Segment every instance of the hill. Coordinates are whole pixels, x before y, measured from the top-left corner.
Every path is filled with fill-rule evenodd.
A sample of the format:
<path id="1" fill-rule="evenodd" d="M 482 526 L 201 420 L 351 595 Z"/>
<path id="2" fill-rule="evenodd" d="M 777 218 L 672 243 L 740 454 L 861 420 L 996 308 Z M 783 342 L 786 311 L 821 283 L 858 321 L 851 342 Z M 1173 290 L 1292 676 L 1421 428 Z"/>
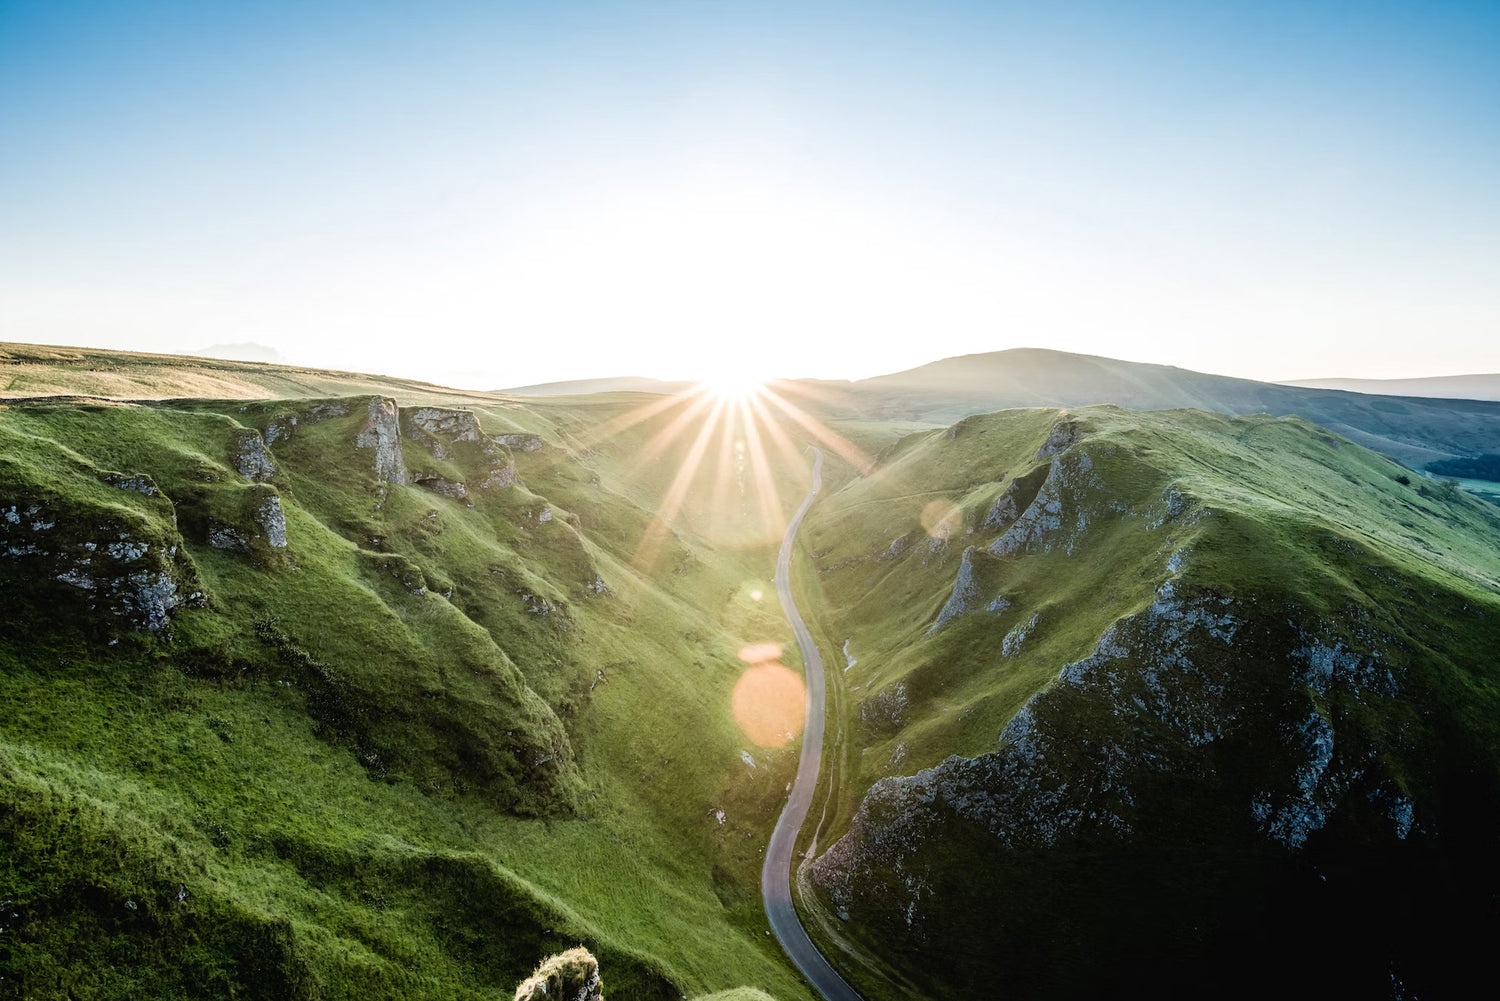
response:
<path id="1" fill-rule="evenodd" d="M 1418 469 L 1444 458 L 1500 452 L 1500 403 L 1379 396 L 1280 385 L 1199 373 L 1177 368 L 1038 349 L 1019 349 L 947 359 L 902 372 L 849 383 L 806 383 L 806 393 L 825 416 L 928 421 L 945 425 L 970 415 L 1017 407 L 1075 407 L 1107 403 L 1138 410 L 1194 408 L 1235 415 L 1262 413 L 1300 416 Z"/>
<path id="2" fill-rule="evenodd" d="M 241 360 L 9 343 L 0 344 L 0 399 L 21 399 L 60 396 L 91 397 L 114 400 L 315 398 L 344 395 L 386 395 L 408 405 L 431 400 L 496 402 L 494 394 L 451 389 L 417 381 L 374 375 Z"/>
<path id="3" fill-rule="evenodd" d="M 751 743 L 729 710 L 746 643 L 785 642 L 786 625 L 757 590 L 769 589 L 772 549 L 689 501 L 669 527 L 656 514 L 692 442 L 663 434 L 681 412 L 639 413 L 607 398 L 583 406 L 401 407 L 385 396 L 134 404 L 64 401 L 0 405 L 0 702 L 0 854 L 6 870 L 0 977 L 23 997 L 507 998 L 543 957 L 583 943 L 602 961 L 612 996 L 670 999 L 750 984 L 788 1000 L 808 995 L 765 932 L 757 893 L 760 857 L 794 760 L 791 751 Z M 731 490 L 732 509 L 762 507 Z M 777 464 L 795 494 L 806 485 Z"/>
<path id="4" fill-rule="evenodd" d="M 1250 381 L 1180 369 L 1041 349 L 1017 349 L 946 359 L 910 370 L 856 382 L 800 380 L 775 383 L 778 390 L 826 422 L 860 422 L 882 438 L 879 428 L 900 424 L 946 425 L 970 415 L 1014 407 L 1074 407 L 1108 403 L 1133 409 L 1197 408 L 1238 415 L 1257 413 L 1301 416 L 1420 470 L 1442 461 L 1500 453 L 1500 402 L 1365 394 Z M 543 384 L 495 392 L 463 391 L 399 378 L 242 361 L 0 343 L 0 399 L 76 396 L 120 400 L 314 398 L 335 395 L 386 395 L 403 405 L 443 402 L 479 406 L 502 403 L 517 396 L 575 398 L 580 401 L 613 393 L 674 395 L 691 393 L 693 384 L 629 377 Z"/>
<path id="5" fill-rule="evenodd" d="M 1406 379 L 1378 379 L 1332 378 L 1284 381 L 1283 385 L 1337 390 L 1367 394 L 1430 398 L 1500 401 L 1500 374 L 1476 374 Z"/>
<path id="6" fill-rule="evenodd" d="M 495 391 L 502 394 L 529 396 L 587 395 L 620 392 L 664 394 L 688 393 L 696 384 L 688 381 L 668 381 L 634 376 L 557 382 L 524 386 Z"/>
<path id="7" fill-rule="evenodd" d="M 1457 490 L 1410 479 L 1392 461 L 1299 419 L 1094 408 L 1002 411 L 903 438 L 809 515 L 809 593 L 828 648 L 845 652 L 842 765 L 803 881 L 826 936 L 866 958 L 865 995 L 1084 997 L 1121 989 L 1164 997 L 1386 995 L 1459 996 L 1500 924 L 1492 907 L 1500 882 L 1493 846 L 1500 842 L 1500 674 L 1490 653 L 1500 638 L 1500 511 Z"/>

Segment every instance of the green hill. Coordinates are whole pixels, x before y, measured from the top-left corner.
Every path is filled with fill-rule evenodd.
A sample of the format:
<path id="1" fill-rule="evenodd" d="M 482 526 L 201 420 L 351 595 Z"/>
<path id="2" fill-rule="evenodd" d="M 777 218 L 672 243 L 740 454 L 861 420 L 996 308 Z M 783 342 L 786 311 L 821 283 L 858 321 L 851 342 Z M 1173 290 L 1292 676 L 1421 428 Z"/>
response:
<path id="1" fill-rule="evenodd" d="M 1123 988 L 1155 995 L 1391 996 L 1452 996 L 1483 966 L 1484 946 L 1500 928 L 1492 903 L 1500 889 L 1500 668 L 1500 511 L 1455 489 L 1408 481 L 1399 465 L 1299 419 L 1092 407 L 1076 411 L 1010 410 L 906 437 L 814 509 L 806 529 L 816 575 L 806 588 L 829 646 L 847 654 L 842 762 L 818 852 L 802 875 L 829 934 L 883 972 L 935 997 L 1080 997 Z M 868 974 L 860 983 L 870 997 L 900 996 Z"/>
<path id="2" fill-rule="evenodd" d="M 786 1000 L 808 995 L 765 932 L 757 892 L 760 854 L 793 763 L 791 752 L 757 749 L 735 726 L 729 708 L 743 644 L 785 638 L 785 621 L 749 592 L 769 585 L 772 554 L 763 541 L 712 532 L 691 503 L 651 553 L 640 552 L 688 444 L 664 439 L 655 462 L 641 458 L 674 415 L 668 411 L 583 445 L 577 436 L 628 413 L 630 405 L 603 398 L 583 407 L 400 408 L 380 395 L 265 402 L 32 403 L 0 407 L 0 700 L 8 709 L 0 720 L 0 978 L 21 997 L 506 998 L 543 956 L 583 943 L 601 958 L 614 997 L 672 998 L 751 983 Z"/>
<path id="3" fill-rule="evenodd" d="M 998 394 L 1046 389 L 1040 373 L 1003 384 L 973 359 L 874 393 L 804 386 L 798 404 L 831 418 L 832 431 L 791 416 L 752 429 L 695 400 L 623 392 L 524 399 L 279 366 L 8 347 L 13 397 L 0 414 L 0 861 L 0 976 L 23 997 L 507 998 L 544 958 L 583 944 L 598 959 L 607 997 L 811 997 L 767 932 L 758 894 L 761 852 L 792 776 L 795 746 L 757 747 L 733 721 L 744 648 L 772 642 L 796 657 L 769 580 L 785 517 L 809 486 L 803 439 L 824 444 L 826 487 L 803 528 L 794 585 L 832 673 L 827 775 L 797 882 L 812 931 L 872 1001 L 909 996 L 1077 997 L 1125 987 L 1159 994 L 1454 994 L 1487 954 L 1500 886 L 1500 676 L 1500 509 L 1299 418 L 1108 408 L 1010 410 L 930 425 Z M 1102 374 L 1076 393 L 1117 393 L 1122 372 L 1140 383 L 1132 407 L 1163 402 L 1193 379 L 1096 360 Z M 1481 421 L 1443 445 L 1466 456 L 1488 433 Z M 1450 433 L 1417 420 L 1404 442 Z"/>

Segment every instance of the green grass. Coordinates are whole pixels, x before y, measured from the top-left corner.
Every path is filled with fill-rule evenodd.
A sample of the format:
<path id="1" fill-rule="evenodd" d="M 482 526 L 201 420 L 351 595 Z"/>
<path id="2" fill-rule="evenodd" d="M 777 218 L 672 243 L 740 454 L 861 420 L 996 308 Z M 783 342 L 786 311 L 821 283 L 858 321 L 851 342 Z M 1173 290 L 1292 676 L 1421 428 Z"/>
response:
<path id="1" fill-rule="evenodd" d="M 1379 647 L 1401 682 L 1402 699 L 1331 689 L 1316 702 L 1335 723 L 1341 754 L 1369 754 L 1451 840 L 1393 847 L 1347 803 L 1312 851 L 1316 864 L 1341 870 L 1336 903 L 1309 904 L 1304 920 L 1339 914 L 1341 943 L 1367 933 L 1368 886 L 1381 885 L 1398 907 L 1446 906 L 1443 932 L 1398 920 L 1381 935 L 1410 936 L 1404 962 L 1435 983 L 1433 936 L 1473 927 L 1475 892 L 1449 877 L 1432 884 L 1433 866 L 1494 886 L 1493 865 L 1468 840 L 1494 837 L 1500 791 L 1500 680 L 1487 653 L 1500 641 L 1500 510 L 1468 495 L 1401 481 L 1403 467 L 1295 418 L 1232 418 L 1196 411 L 1137 413 L 1098 406 L 1069 413 L 1092 467 L 1073 489 L 1087 510 L 1087 529 L 1076 531 L 1067 505 L 1053 546 L 996 557 L 985 549 L 1008 524 L 986 529 L 984 515 L 1011 482 L 1032 480 L 1051 463 L 1037 455 L 1061 415 L 1056 410 L 1007 411 L 904 437 L 886 449 L 868 476 L 848 475 L 808 517 L 804 547 L 816 557 L 799 584 L 844 691 L 834 695 L 843 742 L 831 745 L 822 851 L 845 832 L 875 781 L 939 765 L 951 755 L 983 756 L 1021 706 L 1043 691 L 1075 743 L 1053 746 L 1056 767 L 1083 782 L 1091 773 L 1097 741 L 1139 741 L 1096 705 L 1053 690 L 1061 668 L 1092 653 L 1105 629 L 1153 605 L 1168 578 L 1182 595 L 1213 595 L 1251 616 L 1238 661 L 1219 666 L 1243 699 L 1307 699 L 1286 685 L 1288 655 L 1304 642 L 1287 621 L 1363 652 Z M 923 993 L 950 997 L 1008 982 L 1036 996 L 1075 996 L 1156 962 L 1195 972 L 1232 937 L 1263 943 L 1265 970 L 1287 967 L 1286 938 L 1248 930 L 1216 906 L 1277 926 L 1286 902 L 1315 891 L 1285 870 L 1298 865 L 1249 828 L 1249 795 L 1285 769 L 1278 726 L 1293 711 L 1267 701 L 1202 776 L 1166 781 L 1133 771 L 1140 811 L 1130 840 L 1083 838 L 1045 853 L 1010 851 L 954 822 L 901 858 L 901 870 L 869 880 L 861 910 L 849 923 L 829 918 L 818 899 L 804 898 L 816 918 L 870 961 L 858 984 L 871 998 Z M 982 604 L 1001 594 L 1010 604 L 999 612 L 975 609 L 932 631 L 969 545 Z M 932 544 L 922 510 L 937 501 L 960 512 L 949 542 Z M 912 879 L 927 885 L 926 921 L 912 931 L 902 919 Z M 1036 615 L 1037 627 L 1009 657 L 1001 640 Z M 1160 524 L 1170 492 L 1185 498 L 1181 516 Z M 1353 952 L 1397 946 L 1371 934 Z M 888 711 L 898 685 L 907 705 L 898 718 Z M 846 639 L 857 664 L 845 673 L 839 651 Z M 898 537 L 909 544 L 896 558 L 880 558 Z M 1180 942 L 1171 957 L 1145 942 Z M 1171 994 L 1181 984 L 1165 976 L 1156 985 Z M 1187 555 L 1176 574 L 1167 565 L 1177 551 Z"/>
<path id="2" fill-rule="evenodd" d="M 648 468 L 633 459 L 664 422 L 654 419 L 581 456 L 560 445 L 597 420 L 559 407 L 480 409 L 486 431 L 543 433 L 554 445 L 513 455 L 521 483 L 457 500 L 376 481 L 371 453 L 352 447 L 365 411 L 358 399 L 347 414 L 309 421 L 315 401 L 128 406 L 33 404 L 0 409 L 2 499 L 56 514 L 48 560 L 116 529 L 179 553 L 170 571 L 205 594 L 204 607 L 175 610 L 169 630 L 145 635 L 69 585 L 38 581 L 38 562 L 0 559 L 0 575 L 11 610 L 0 633 L 0 687 L 10 711 L 0 726 L 0 855 L 6 867 L 0 894 L 14 910 L 0 947 L 0 974 L 29 996 L 505 997 L 543 956 L 583 942 L 600 957 L 613 996 L 666 997 L 751 984 L 788 999 L 808 995 L 765 931 L 757 892 L 760 854 L 795 759 L 749 746 L 728 712 L 740 646 L 788 638 L 768 584 L 774 552 L 760 531 L 713 518 L 693 499 L 649 561 L 638 549 L 689 442 L 676 441 Z M 286 512 L 288 547 L 233 552 L 205 545 L 210 524 L 235 523 L 273 491 Z M 267 484 L 248 484 L 232 467 L 234 440 L 296 414 L 300 422 L 270 449 L 278 468 Z M 410 454 L 408 460 L 476 484 L 481 458 L 458 447 L 447 460 Z M 151 496 L 109 485 L 109 473 L 148 476 L 161 492 Z"/>

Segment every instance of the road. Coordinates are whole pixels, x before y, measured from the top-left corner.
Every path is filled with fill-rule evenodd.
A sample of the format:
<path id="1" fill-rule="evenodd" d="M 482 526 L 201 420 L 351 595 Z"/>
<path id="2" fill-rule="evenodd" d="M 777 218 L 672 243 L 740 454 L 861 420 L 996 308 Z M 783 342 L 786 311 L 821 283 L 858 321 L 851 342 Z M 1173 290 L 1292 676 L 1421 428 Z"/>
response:
<path id="1" fill-rule="evenodd" d="M 797 835 L 809 811 L 820 768 L 824 730 L 826 691 L 824 670 L 820 654 L 794 602 L 790 584 L 790 568 L 795 534 L 821 487 L 822 451 L 813 447 L 814 459 L 812 488 L 789 523 L 779 552 L 775 574 L 775 587 L 783 609 L 795 633 L 804 664 L 807 693 L 805 724 L 799 765 L 789 797 L 772 834 L 762 869 L 762 896 L 772 932 L 802 974 L 827 1001 L 862 1001 L 860 995 L 848 986 L 813 944 L 796 914 L 791 895 L 791 868 Z"/>

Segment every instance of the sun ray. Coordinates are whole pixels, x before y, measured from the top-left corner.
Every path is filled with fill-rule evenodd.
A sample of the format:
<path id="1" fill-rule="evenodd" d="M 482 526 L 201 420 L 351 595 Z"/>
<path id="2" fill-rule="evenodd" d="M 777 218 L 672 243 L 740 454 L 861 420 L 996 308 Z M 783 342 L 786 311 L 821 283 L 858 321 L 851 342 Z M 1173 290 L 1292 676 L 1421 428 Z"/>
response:
<path id="1" fill-rule="evenodd" d="M 666 535 L 670 530 L 670 523 L 681 507 L 711 439 L 712 433 L 723 416 L 725 403 L 713 404 L 710 412 L 669 487 L 632 560 L 632 564 L 643 571 L 651 566 Z"/>
<path id="2" fill-rule="evenodd" d="M 720 435 L 717 467 L 715 471 L 713 492 L 710 511 L 711 517 L 719 519 L 721 531 L 726 531 L 733 522 L 730 512 L 731 504 L 731 482 L 734 477 L 735 456 L 734 456 L 736 421 L 738 414 L 738 402 L 725 407 L 727 412 Z"/>
<path id="3" fill-rule="evenodd" d="M 780 422 L 761 399 L 749 401 L 755 415 L 763 424 L 767 437 L 770 438 L 789 468 L 797 468 L 804 463 L 802 452 L 791 440 L 781 426 Z"/>
<path id="4" fill-rule="evenodd" d="M 749 401 L 741 401 L 739 407 L 740 416 L 744 427 L 746 451 L 753 468 L 753 485 L 759 501 L 767 540 L 781 536 L 785 520 L 775 479 L 761 443 L 759 430 Z"/>
<path id="5" fill-rule="evenodd" d="M 773 390 L 767 388 L 762 391 L 762 396 L 789 416 L 795 422 L 820 442 L 826 445 L 857 470 L 864 471 L 870 466 L 870 459 L 862 450 L 792 403 Z"/>
<path id="6" fill-rule="evenodd" d="M 584 447 L 591 447 L 620 434 L 676 407 L 692 407 L 702 404 L 705 399 L 703 394 L 694 392 L 671 395 L 633 409 L 608 421 L 580 437 Z"/>

